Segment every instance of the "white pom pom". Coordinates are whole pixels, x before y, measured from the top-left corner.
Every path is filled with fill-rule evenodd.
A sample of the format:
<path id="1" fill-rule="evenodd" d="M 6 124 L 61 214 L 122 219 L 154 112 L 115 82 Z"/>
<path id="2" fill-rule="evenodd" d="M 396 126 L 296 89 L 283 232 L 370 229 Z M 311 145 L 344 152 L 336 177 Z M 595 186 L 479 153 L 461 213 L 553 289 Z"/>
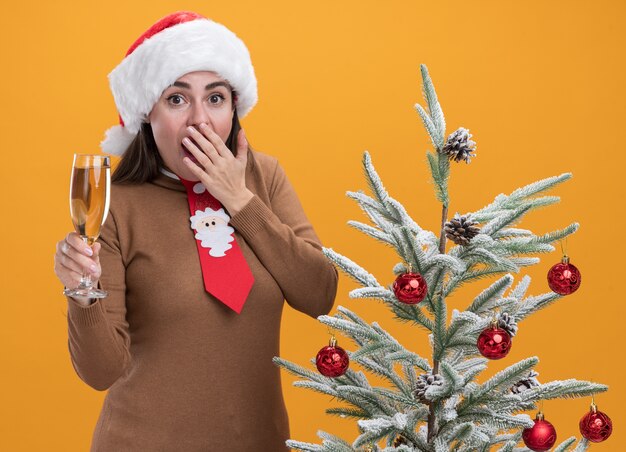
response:
<path id="1" fill-rule="evenodd" d="M 198 183 L 193 186 L 193 190 L 196 194 L 200 194 L 207 190 L 206 189 L 205 187 L 202 183 Z"/>
<path id="2" fill-rule="evenodd" d="M 130 133 L 126 128 L 120 125 L 116 125 L 108 129 L 105 133 L 106 135 L 104 140 L 100 144 L 101 149 L 105 154 L 109 154 L 121 156 L 125 152 L 132 142 L 137 134 Z"/>

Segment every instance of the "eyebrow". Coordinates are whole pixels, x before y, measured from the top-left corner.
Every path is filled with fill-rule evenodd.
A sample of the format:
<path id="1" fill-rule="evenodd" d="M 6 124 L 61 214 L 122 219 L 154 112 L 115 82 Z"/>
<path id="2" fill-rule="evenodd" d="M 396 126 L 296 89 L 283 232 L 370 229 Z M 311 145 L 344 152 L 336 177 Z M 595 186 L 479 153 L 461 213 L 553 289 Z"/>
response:
<path id="1" fill-rule="evenodd" d="M 205 86 L 205 90 L 209 90 L 214 88 L 218 86 L 222 86 L 232 91 L 232 89 L 230 85 L 226 82 L 222 81 L 218 81 L 216 82 L 212 82 Z M 191 87 L 188 83 L 177 81 L 171 85 L 169 86 L 174 86 L 189 89 L 191 89 Z"/>

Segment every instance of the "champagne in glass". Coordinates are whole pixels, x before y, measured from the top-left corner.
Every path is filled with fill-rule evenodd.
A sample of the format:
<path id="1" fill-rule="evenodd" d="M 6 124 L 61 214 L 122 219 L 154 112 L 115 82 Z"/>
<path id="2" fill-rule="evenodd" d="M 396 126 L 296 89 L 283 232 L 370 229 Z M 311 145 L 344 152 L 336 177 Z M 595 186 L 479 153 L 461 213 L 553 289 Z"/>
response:
<path id="1" fill-rule="evenodd" d="M 89 246 L 95 242 L 100 234 L 101 228 L 105 221 L 109 210 L 110 188 L 110 157 L 98 155 L 75 154 L 72 171 L 70 193 L 70 213 L 76 231 Z M 93 287 L 89 272 L 83 272 L 79 286 L 75 289 L 68 289 L 64 290 L 64 295 L 96 298 L 103 298 L 107 296 L 107 292 Z"/>

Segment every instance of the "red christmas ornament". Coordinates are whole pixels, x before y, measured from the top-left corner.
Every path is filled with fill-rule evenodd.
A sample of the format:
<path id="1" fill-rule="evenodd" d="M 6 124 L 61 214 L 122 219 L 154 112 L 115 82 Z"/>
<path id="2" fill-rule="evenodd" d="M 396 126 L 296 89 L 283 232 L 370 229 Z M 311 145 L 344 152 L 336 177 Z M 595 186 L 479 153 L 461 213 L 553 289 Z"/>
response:
<path id="1" fill-rule="evenodd" d="M 397 277 L 393 284 L 393 290 L 395 295 L 398 299 L 400 301 L 407 304 L 416 304 L 422 301 L 425 297 L 427 293 L 427 285 L 426 281 L 420 273 L 407 272 Z"/>
<path id="2" fill-rule="evenodd" d="M 330 345 L 322 348 L 318 353 L 316 359 L 316 365 L 319 372 L 326 377 L 337 377 L 343 375 L 349 367 L 349 358 L 345 350 L 336 345 L 336 340 L 333 336 L 330 341 Z"/>
<path id="3" fill-rule="evenodd" d="M 595 403 L 592 403 L 590 411 L 583 416 L 580 421 L 579 426 L 582 436 L 592 442 L 601 442 L 607 439 L 612 434 L 612 421 L 605 413 L 598 411 Z"/>
<path id="4" fill-rule="evenodd" d="M 479 336 L 477 342 L 477 346 L 480 352 L 484 357 L 495 360 L 505 357 L 511 349 L 512 343 L 511 336 L 507 331 L 496 326 L 498 323 L 493 322 L 491 327 L 484 330 Z"/>
<path id="5" fill-rule="evenodd" d="M 534 451 L 547 451 L 555 444 L 557 437 L 556 431 L 553 425 L 549 421 L 544 420 L 543 413 L 539 412 L 535 418 L 533 427 L 525 429 L 522 434 L 523 441 L 528 448 Z"/>
<path id="6" fill-rule="evenodd" d="M 564 256 L 561 263 L 555 264 L 549 271 L 547 277 L 548 283 L 551 290 L 561 295 L 568 295 L 574 292 L 579 288 L 581 281 L 581 275 L 579 270 L 569 262 L 569 256 Z"/>

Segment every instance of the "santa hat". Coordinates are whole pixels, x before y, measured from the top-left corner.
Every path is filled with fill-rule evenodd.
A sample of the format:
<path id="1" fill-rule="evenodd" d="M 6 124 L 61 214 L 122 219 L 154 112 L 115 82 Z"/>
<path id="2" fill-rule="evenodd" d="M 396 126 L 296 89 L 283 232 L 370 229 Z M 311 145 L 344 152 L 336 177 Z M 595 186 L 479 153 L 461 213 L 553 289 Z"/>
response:
<path id="1" fill-rule="evenodd" d="M 257 102 L 257 83 L 249 52 L 242 40 L 224 26 L 193 12 L 182 11 L 171 14 L 159 20 L 135 41 L 120 64 L 108 76 L 111 88 L 120 119 L 120 124 L 110 128 L 100 146 L 106 154 L 122 155 L 134 139 L 148 115 L 164 90 L 184 74 L 195 71 L 214 71 L 229 82 L 237 94 L 235 104 L 239 118 L 243 118 Z"/>

